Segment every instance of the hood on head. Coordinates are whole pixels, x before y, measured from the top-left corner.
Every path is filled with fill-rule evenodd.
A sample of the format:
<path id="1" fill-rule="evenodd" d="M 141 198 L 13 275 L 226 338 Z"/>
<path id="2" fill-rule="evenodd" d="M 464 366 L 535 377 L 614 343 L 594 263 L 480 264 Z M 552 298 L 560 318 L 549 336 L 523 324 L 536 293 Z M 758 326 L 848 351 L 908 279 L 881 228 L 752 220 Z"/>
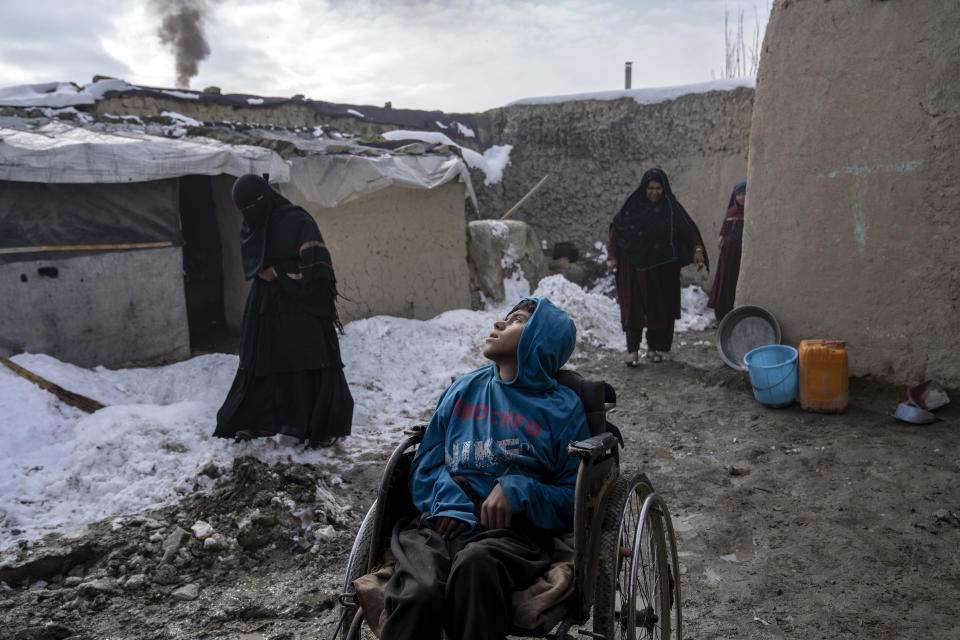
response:
<path id="1" fill-rule="evenodd" d="M 537 307 L 525 326 L 518 345 L 518 370 L 516 378 L 508 383 L 512 386 L 536 390 L 548 390 L 558 386 L 555 378 L 559 370 L 567 361 L 575 348 L 576 340 L 576 326 L 567 313 L 555 305 L 546 297 L 530 297 L 524 299 L 536 301 Z"/>
<path id="2" fill-rule="evenodd" d="M 638 191 L 645 195 L 646 189 L 650 181 L 654 180 L 658 182 L 662 185 L 664 192 L 664 196 L 672 200 L 673 196 L 669 181 L 665 173 L 660 168 L 653 168 L 648 170 L 643 174 Z"/>
<path id="3" fill-rule="evenodd" d="M 734 186 L 727 208 L 733 207 L 735 203 L 735 199 L 738 194 L 746 192 L 746 181 L 742 181 Z"/>

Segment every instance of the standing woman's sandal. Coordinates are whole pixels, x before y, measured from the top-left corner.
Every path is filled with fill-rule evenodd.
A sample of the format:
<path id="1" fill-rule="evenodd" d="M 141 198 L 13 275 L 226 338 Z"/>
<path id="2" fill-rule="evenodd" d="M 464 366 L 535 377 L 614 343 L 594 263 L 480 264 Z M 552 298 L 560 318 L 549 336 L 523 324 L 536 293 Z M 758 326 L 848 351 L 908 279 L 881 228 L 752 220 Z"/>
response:
<path id="1" fill-rule="evenodd" d="M 631 357 L 623 362 L 628 366 L 632 368 L 639 366 L 639 353 L 635 353 L 631 354 L 628 353 Z"/>

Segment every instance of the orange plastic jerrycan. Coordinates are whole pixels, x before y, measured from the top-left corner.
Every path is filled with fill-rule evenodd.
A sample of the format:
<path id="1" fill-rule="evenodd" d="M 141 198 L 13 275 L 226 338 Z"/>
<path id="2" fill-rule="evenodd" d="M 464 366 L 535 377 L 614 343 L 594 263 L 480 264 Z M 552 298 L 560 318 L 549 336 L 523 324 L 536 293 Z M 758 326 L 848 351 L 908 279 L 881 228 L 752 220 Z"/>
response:
<path id="1" fill-rule="evenodd" d="M 799 347 L 799 396 L 801 407 L 805 410 L 830 413 L 843 411 L 847 407 L 849 395 L 849 373 L 847 353 L 844 341 L 818 340 L 801 340 Z"/>

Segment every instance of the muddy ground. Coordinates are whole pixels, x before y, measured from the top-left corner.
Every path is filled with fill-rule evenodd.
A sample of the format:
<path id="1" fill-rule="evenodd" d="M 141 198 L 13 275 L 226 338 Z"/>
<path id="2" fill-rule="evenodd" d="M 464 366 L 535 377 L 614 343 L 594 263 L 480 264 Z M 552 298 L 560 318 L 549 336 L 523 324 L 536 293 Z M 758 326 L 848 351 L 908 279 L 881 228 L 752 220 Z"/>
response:
<path id="1" fill-rule="evenodd" d="M 955 404 L 937 412 L 945 420 L 925 427 L 900 423 L 887 416 L 906 391 L 867 379 L 851 381 L 851 408 L 842 415 L 818 415 L 793 408 L 774 410 L 755 404 L 745 377 L 722 366 L 709 331 L 677 335 L 683 342 L 666 362 L 627 369 L 616 352 L 579 352 L 571 363 L 585 375 L 608 379 L 618 390 L 619 404 L 610 417 L 626 435 L 625 466 L 645 470 L 672 510 L 679 534 L 685 627 L 687 638 L 957 638 L 955 615 L 960 591 L 960 412 Z M 372 498 L 377 474 L 389 450 L 366 453 L 342 484 L 326 469 L 302 465 L 266 466 L 254 459 L 240 459 L 215 487 L 164 509 L 106 519 L 75 539 L 47 539 L 6 551 L 0 568 L 0 637 L 19 639 L 135 639 L 234 638 L 248 640 L 330 638 L 337 615 L 336 600 L 354 532 Z"/>

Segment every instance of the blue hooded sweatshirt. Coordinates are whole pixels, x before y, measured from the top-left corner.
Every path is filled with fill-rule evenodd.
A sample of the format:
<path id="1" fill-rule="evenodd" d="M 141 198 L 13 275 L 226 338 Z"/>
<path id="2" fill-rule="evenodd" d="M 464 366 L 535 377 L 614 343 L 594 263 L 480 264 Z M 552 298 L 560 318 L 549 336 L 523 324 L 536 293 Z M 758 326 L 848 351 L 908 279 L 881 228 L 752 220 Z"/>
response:
<path id="1" fill-rule="evenodd" d="M 590 436 L 583 407 L 576 393 L 556 381 L 555 376 L 575 348 L 576 328 L 569 316 L 546 298 L 527 298 L 537 302 L 537 308 L 525 325 L 518 346 L 518 371 L 514 381 L 500 380 L 496 363 L 459 377 L 442 395 L 412 464 L 409 482 L 414 504 L 421 513 L 429 512 L 432 517 L 453 517 L 477 526 L 473 503 L 451 476 L 463 476 L 478 495 L 485 498 L 499 482 L 515 517 L 522 514 L 529 523 L 546 530 L 571 530 L 573 521 L 574 493 L 579 460 L 567 454 L 567 445 Z"/>

